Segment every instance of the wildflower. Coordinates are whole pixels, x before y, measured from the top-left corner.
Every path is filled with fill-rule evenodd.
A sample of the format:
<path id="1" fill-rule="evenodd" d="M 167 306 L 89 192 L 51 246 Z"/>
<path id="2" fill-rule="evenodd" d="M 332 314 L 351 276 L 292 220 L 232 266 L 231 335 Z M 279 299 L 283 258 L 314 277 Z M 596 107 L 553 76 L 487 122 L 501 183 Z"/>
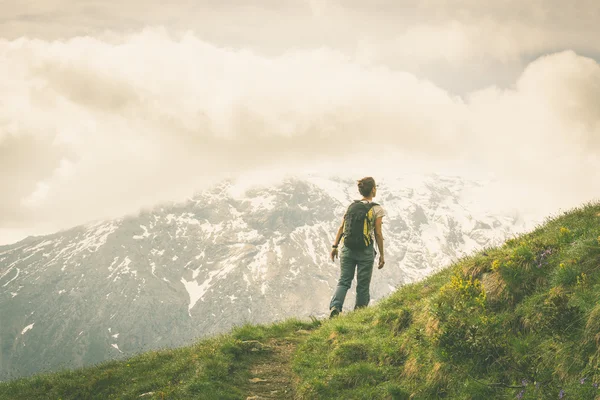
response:
<path id="1" fill-rule="evenodd" d="M 598 388 L 598 383 L 593 383 L 593 387 L 596 388 Z"/>
<path id="2" fill-rule="evenodd" d="M 564 269 L 565 268 L 565 264 L 564 263 L 560 263 L 559 266 L 560 268 Z"/>
<path id="3" fill-rule="evenodd" d="M 492 263 L 492 271 L 496 271 L 500 266 L 500 264 L 499 260 L 494 260 Z"/>
<path id="4" fill-rule="evenodd" d="M 517 395 L 516 398 L 518 399 L 522 399 L 522 398 L 524 394 L 525 390 L 521 390 Z"/>
<path id="5" fill-rule="evenodd" d="M 552 254 L 552 248 L 546 248 L 545 250 L 538 255 L 536 260 L 537 264 L 537 268 L 541 268 L 543 265 L 547 264 L 547 262 L 546 258 Z"/>
<path id="6" fill-rule="evenodd" d="M 580 384 L 584 384 L 584 383 L 587 378 L 588 377 L 583 377 L 585 378 L 580 379 Z"/>
<path id="7" fill-rule="evenodd" d="M 528 382 L 526 379 L 523 379 L 522 381 L 522 385 L 525 386 L 527 386 Z"/>
<path id="8" fill-rule="evenodd" d="M 562 399 L 563 398 L 565 394 L 564 390 L 560 389 L 562 390 L 559 392 L 559 399 Z"/>

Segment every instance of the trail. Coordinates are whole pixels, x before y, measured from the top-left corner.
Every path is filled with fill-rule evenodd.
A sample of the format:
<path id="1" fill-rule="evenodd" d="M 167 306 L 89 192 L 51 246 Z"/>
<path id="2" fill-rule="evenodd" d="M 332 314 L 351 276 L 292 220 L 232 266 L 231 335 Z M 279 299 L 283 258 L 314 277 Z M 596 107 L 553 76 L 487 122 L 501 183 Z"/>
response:
<path id="1" fill-rule="evenodd" d="M 306 340 L 307 334 L 299 330 L 294 337 L 288 338 L 276 338 L 270 339 L 263 344 L 259 343 L 255 360 L 250 367 L 250 371 L 251 377 L 245 386 L 246 400 L 281 399 L 294 399 L 294 376 L 291 366 L 291 360 L 294 352 L 298 345 Z"/>

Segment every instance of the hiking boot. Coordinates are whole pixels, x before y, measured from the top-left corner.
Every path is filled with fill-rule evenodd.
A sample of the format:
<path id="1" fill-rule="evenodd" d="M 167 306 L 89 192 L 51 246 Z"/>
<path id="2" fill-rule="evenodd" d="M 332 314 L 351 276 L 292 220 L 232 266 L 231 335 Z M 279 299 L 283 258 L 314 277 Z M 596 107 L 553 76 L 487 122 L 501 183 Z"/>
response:
<path id="1" fill-rule="evenodd" d="M 329 318 L 332 318 L 340 314 L 340 309 L 339 311 L 336 307 L 332 307 L 330 311 L 330 315 Z"/>

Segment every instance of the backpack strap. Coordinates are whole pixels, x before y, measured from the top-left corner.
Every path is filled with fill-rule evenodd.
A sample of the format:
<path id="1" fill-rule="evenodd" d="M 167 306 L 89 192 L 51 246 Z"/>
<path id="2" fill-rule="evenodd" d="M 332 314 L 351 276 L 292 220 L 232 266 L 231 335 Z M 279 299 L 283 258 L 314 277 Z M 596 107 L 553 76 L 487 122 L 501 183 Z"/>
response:
<path id="1" fill-rule="evenodd" d="M 369 202 L 365 204 L 368 208 L 368 210 L 369 210 L 375 206 L 378 206 L 379 204 L 375 202 Z M 353 202 L 361 202 L 364 200 L 356 200 Z"/>

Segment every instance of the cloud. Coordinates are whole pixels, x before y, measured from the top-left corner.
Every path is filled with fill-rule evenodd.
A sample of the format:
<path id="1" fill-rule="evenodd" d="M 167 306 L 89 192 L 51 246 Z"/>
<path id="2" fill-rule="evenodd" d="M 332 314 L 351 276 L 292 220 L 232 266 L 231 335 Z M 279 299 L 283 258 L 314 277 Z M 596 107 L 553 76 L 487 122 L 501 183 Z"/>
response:
<path id="1" fill-rule="evenodd" d="M 598 194 L 598 169 L 600 68 L 595 61 L 570 51 L 540 57 L 528 65 L 510 88 L 489 87 L 460 97 L 410 73 L 368 64 L 334 49 L 290 50 L 278 56 L 264 56 L 250 50 L 219 47 L 199 39 L 194 33 L 174 34 L 164 29 L 149 29 L 109 40 L 82 36 L 61 42 L 30 39 L 0 40 L 0 182 L 8 195 L 1 197 L 0 226 L 15 229 L 31 226 L 58 229 L 93 219 L 119 215 L 162 201 L 181 199 L 219 179 L 255 169 L 300 169 L 322 163 L 379 163 L 402 171 L 396 153 L 406 159 L 431 161 L 430 170 L 442 173 L 455 167 L 499 178 L 490 201 L 547 210 L 576 204 Z"/>
<path id="2" fill-rule="evenodd" d="M 269 57 L 281 56 L 291 49 L 304 50 L 327 48 L 339 51 L 367 65 L 385 65 L 391 69 L 404 71 L 429 80 L 439 86 L 460 95 L 491 85 L 506 87 L 514 82 L 527 63 L 541 55 L 571 49 L 580 54 L 595 57 L 600 56 L 600 42 L 588 39 L 600 36 L 600 7 L 596 0 L 577 0 L 573 7 L 566 7 L 558 0 L 519 1 L 515 0 L 450 0 L 432 1 L 410 0 L 343 1 L 333 0 L 258 0 L 250 1 L 230 0 L 217 2 L 206 0 L 191 1 L 174 0 L 168 10 L 157 0 L 106 0 L 47 0 L 38 3 L 18 2 L 3 5 L 0 21 L 0 36 L 10 40 L 26 37 L 48 41 L 90 36 L 105 41 L 119 42 L 122 37 L 149 27 L 163 26 L 170 32 L 193 32 L 196 37 L 219 48 L 248 49 L 258 55 Z"/>

